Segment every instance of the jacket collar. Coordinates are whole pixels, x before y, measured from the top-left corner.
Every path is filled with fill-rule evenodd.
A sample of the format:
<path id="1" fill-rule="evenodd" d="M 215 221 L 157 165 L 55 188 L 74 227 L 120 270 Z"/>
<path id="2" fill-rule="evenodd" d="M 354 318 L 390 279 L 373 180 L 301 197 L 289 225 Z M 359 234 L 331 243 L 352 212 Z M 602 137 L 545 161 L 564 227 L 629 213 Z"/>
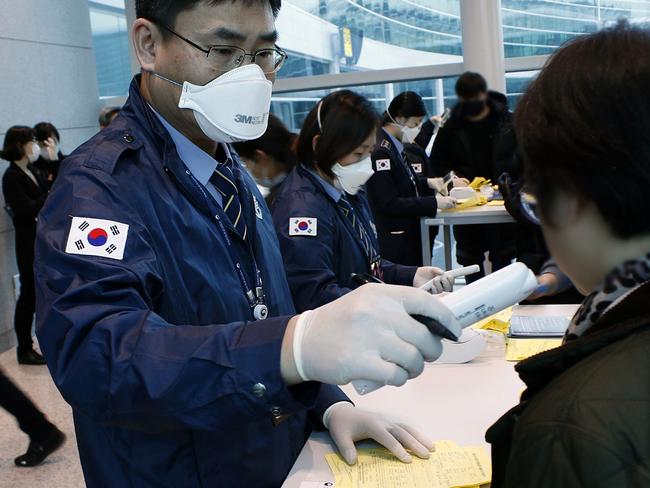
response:
<path id="1" fill-rule="evenodd" d="M 129 89 L 129 97 L 122 111 L 128 116 L 135 118 L 144 129 L 149 131 L 159 138 L 166 140 L 170 137 L 163 125 L 153 112 L 149 105 L 143 97 L 140 89 L 141 75 L 137 74 L 132 80 Z"/>
<path id="2" fill-rule="evenodd" d="M 529 398 L 555 378 L 580 361 L 609 345 L 637 332 L 644 329 L 650 329 L 650 309 L 647 305 L 650 300 L 650 282 L 635 289 L 624 299 L 613 307 L 582 336 L 575 340 L 566 343 L 560 347 L 537 355 L 518 364 L 515 369 L 528 387 L 522 396 L 522 400 Z"/>

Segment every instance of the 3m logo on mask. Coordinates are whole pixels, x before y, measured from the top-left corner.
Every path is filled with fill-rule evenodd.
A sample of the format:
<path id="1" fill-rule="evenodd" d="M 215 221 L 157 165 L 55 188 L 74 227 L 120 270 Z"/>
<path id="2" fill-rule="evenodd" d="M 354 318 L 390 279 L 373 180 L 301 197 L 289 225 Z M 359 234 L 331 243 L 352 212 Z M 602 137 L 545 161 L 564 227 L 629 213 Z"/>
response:
<path id="1" fill-rule="evenodd" d="M 268 116 L 268 112 L 260 116 L 247 115 L 243 114 L 236 114 L 233 120 L 237 123 L 251 125 L 258 125 L 265 124 Z"/>

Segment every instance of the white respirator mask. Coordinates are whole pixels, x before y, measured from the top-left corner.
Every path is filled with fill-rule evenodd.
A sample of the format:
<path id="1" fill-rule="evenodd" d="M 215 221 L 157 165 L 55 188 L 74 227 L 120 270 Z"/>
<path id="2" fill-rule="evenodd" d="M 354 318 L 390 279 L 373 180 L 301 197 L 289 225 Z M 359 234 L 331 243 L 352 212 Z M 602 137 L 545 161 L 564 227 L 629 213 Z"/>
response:
<path id="1" fill-rule="evenodd" d="M 411 127 L 401 126 L 402 134 L 402 143 L 414 143 L 415 139 L 419 134 L 421 130 L 421 126 Z"/>
<path id="2" fill-rule="evenodd" d="M 409 127 L 400 123 L 396 121 L 387 108 L 386 112 L 392 123 L 401 129 L 402 135 L 401 142 L 406 143 L 413 143 L 421 130 L 421 124 L 415 127 Z"/>
<path id="3" fill-rule="evenodd" d="M 33 143 L 29 152 L 27 155 L 29 163 L 33 163 L 37 161 L 41 155 L 41 151 L 40 146 L 39 146 L 35 143 Z"/>
<path id="4" fill-rule="evenodd" d="M 361 186 L 363 186 L 374 173 L 370 156 L 369 156 L 356 163 L 350 165 L 344 166 L 338 163 L 334 164 L 331 169 L 337 178 L 338 186 L 347 193 L 351 195 L 356 195 L 358 192 Z"/>
<path id="5" fill-rule="evenodd" d="M 178 108 L 192 110 L 199 126 L 206 136 L 213 141 L 223 143 L 231 143 L 257 139 L 263 135 L 267 128 L 271 100 L 272 84 L 265 76 L 261 68 L 256 64 L 248 64 L 234 69 L 223 74 L 205 85 L 195 85 L 186 81 L 182 85 L 155 72 L 150 73 L 164 80 L 182 87 Z"/>

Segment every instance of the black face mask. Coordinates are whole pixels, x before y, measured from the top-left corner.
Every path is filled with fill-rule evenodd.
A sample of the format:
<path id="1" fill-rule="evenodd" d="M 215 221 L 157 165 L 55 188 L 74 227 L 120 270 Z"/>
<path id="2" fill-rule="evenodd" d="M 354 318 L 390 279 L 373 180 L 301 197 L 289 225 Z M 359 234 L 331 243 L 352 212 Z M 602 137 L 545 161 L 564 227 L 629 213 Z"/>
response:
<path id="1" fill-rule="evenodd" d="M 481 100 L 471 100 L 467 101 L 461 102 L 461 109 L 463 116 L 468 117 L 472 117 L 476 116 L 482 112 L 486 106 L 486 102 Z"/>

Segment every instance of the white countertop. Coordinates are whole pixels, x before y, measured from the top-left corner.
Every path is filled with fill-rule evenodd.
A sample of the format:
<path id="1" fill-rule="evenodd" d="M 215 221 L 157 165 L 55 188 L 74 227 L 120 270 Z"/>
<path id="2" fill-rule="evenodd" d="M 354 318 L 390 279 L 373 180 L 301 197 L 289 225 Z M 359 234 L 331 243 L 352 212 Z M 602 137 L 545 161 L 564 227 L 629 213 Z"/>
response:
<path id="1" fill-rule="evenodd" d="M 503 336 L 491 334 L 486 349 L 480 357 L 470 363 L 459 365 L 427 365 L 423 374 L 402 387 L 385 387 L 366 396 L 360 396 L 349 386 L 342 387 L 358 407 L 389 415 L 417 427 L 433 440 L 452 440 L 461 445 L 483 445 L 489 449 L 484 439 L 485 431 L 504 413 L 517 403 L 524 386 L 514 371 L 515 363 L 504 361 L 505 349 Z M 301 485 L 304 481 L 324 482 L 333 481 L 333 477 L 324 458 L 325 454 L 335 450 L 327 433 L 314 433 L 305 446 L 284 484 L 283 488 L 315 488 L 319 485 Z"/>

